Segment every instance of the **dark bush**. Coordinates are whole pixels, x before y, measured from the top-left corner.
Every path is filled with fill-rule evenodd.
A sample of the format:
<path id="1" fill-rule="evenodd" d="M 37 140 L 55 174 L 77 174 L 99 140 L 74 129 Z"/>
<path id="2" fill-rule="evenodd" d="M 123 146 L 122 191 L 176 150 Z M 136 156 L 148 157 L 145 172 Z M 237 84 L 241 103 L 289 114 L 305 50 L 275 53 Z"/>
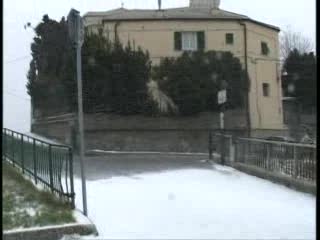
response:
<path id="1" fill-rule="evenodd" d="M 230 52 L 220 52 L 212 51 L 204 52 L 200 51 L 191 53 L 184 52 L 181 57 L 175 58 L 165 58 L 161 60 L 160 66 L 154 68 L 153 75 L 153 79 L 157 80 L 160 86 L 173 100 L 178 106 L 180 114 L 185 115 L 190 115 L 206 111 L 218 111 L 219 107 L 217 101 L 217 92 L 224 87 L 227 89 L 228 101 L 226 105 L 229 108 L 243 107 L 245 94 L 247 94 L 248 82 L 245 72 L 242 68 L 239 59 L 234 57 Z"/>

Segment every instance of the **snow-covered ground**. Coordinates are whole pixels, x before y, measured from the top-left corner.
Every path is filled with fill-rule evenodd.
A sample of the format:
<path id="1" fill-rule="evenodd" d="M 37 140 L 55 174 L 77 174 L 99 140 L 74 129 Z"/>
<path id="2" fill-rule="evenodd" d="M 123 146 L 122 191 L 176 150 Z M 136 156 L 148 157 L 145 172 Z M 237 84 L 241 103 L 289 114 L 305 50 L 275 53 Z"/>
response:
<path id="1" fill-rule="evenodd" d="M 89 218 L 96 224 L 100 235 L 97 239 L 315 239 L 315 220 L 316 200 L 314 196 L 304 194 L 270 182 L 247 175 L 231 168 L 216 166 L 212 169 L 200 169 L 178 170 L 156 173 L 140 174 L 127 177 L 114 177 L 103 180 L 87 181 L 88 207 Z M 77 208 L 82 209 L 81 181 L 75 178 L 76 202 Z M 87 239 L 94 239 L 92 236 Z"/>

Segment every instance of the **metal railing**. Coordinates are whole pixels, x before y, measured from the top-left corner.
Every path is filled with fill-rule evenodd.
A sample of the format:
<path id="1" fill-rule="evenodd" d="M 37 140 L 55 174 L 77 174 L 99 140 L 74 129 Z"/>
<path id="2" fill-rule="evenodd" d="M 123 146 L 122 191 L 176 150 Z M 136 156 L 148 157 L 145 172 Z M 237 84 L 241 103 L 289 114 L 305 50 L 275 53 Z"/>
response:
<path id="1" fill-rule="evenodd" d="M 316 181 L 316 146 L 312 145 L 270 141 L 257 139 L 243 138 L 237 138 L 235 144 L 235 158 L 236 162 L 252 165 L 270 171 L 286 175 L 297 179 L 311 181 Z"/>
<path id="2" fill-rule="evenodd" d="M 73 157 L 72 150 L 70 147 L 63 145 L 49 143 L 24 134 L 20 133 L 4 128 L 2 133 L 3 161 L 10 162 L 13 166 L 17 166 L 21 168 L 23 174 L 27 173 L 33 177 L 36 184 L 40 183 L 47 189 L 60 198 L 70 203 L 73 209 L 75 197 L 73 181 Z"/>

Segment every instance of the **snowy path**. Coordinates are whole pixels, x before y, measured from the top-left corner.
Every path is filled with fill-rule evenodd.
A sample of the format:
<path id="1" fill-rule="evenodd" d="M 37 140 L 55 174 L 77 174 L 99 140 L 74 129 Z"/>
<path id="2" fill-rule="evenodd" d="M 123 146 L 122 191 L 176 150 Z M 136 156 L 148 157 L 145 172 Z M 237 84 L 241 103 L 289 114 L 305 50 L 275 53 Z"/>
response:
<path id="1" fill-rule="evenodd" d="M 144 173 L 131 176 L 115 176 L 104 179 L 87 182 L 89 216 L 97 226 L 100 236 L 96 239 L 249 239 L 315 239 L 315 209 L 316 199 L 311 195 L 300 193 L 264 180 L 253 177 L 227 167 L 216 166 L 215 169 L 194 169 L 178 170 L 155 173 Z M 75 188 L 77 195 L 76 202 L 77 208 L 82 209 L 81 198 L 81 184 L 78 177 L 75 181 Z M 87 239 L 95 239 L 91 237 Z"/>

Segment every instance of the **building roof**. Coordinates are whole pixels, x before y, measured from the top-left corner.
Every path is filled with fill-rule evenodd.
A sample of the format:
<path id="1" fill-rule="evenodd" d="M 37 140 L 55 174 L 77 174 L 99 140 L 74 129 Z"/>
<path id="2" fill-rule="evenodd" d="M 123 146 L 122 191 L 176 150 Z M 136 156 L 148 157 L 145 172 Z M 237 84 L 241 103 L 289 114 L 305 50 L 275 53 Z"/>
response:
<path id="1" fill-rule="evenodd" d="M 89 12 L 84 15 L 84 18 L 95 17 L 101 17 L 103 21 L 127 21 L 150 20 L 244 20 L 252 22 L 270 28 L 274 30 L 281 31 L 278 27 L 267 24 L 253 20 L 246 16 L 234 13 L 220 9 L 196 8 L 185 7 L 183 8 L 177 8 L 158 10 L 147 10 L 137 9 L 129 10 L 124 8 L 120 8 L 113 10 L 102 12 Z"/>

